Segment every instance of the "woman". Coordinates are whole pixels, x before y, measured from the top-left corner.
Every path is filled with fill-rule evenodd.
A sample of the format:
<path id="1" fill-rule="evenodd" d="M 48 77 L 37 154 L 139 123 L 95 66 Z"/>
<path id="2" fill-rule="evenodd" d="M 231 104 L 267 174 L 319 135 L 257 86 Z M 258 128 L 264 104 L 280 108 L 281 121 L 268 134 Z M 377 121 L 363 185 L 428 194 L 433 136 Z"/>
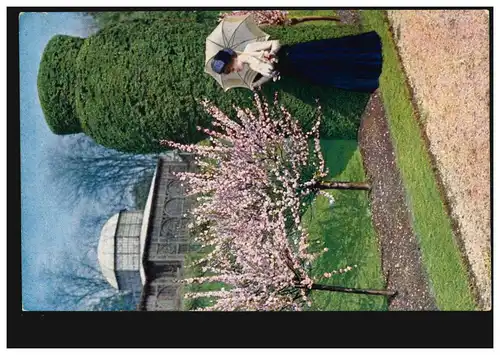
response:
<path id="1" fill-rule="evenodd" d="M 250 43 L 243 52 L 237 53 L 230 49 L 224 49 L 218 52 L 212 62 L 212 68 L 216 73 L 223 74 L 242 70 L 245 63 L 253 70 L 260 74 L 261 78 L 253 82 L 253 87 L 255 88 L 272 79 L 282 76 L 292 77 L 311 84 L 335 87 L 346 90 L 364 92 L 373 92 L 378 88 L 380 75 L 382 70 L 382 52 L 380 36 L 374 31 L 362 34 L 322 40 L 318 40 L 291 45 L 280 46 L 279 40 Z"/>

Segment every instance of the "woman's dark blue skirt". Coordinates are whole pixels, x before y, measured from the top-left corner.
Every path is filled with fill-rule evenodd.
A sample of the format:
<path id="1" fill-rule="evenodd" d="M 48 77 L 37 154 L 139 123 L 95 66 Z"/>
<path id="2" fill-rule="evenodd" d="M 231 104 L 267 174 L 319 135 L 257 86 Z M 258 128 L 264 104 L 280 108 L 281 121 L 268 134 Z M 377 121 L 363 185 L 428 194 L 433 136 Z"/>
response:
<path id="1" fill-rule="evenodd" d="M 372 92 L 378 88 L 380 75 L 382 70 L 382 47 L 380 37 L 374 31 L 356 35 L 301 43 L 289 46 L 284 44 L 277 53 L 278 61 L 276 68 L 283 77 L 288 76 L 316 85 L 330 86 L 351 91 Z"/>

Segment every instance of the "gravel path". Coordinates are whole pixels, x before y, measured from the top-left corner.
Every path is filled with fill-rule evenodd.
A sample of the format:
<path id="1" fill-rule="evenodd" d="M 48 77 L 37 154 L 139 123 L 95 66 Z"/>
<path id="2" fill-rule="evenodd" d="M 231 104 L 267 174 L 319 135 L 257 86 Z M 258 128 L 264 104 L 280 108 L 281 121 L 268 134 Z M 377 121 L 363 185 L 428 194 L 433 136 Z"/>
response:
<path id="1" fill-rule="evenodd" d="M 373 224 L 378 235 L 382 258 L 382 267 L 387 280 L 387 288 L 399 292 L 389 303 L 389 310 L 393 311 L 402 310 L 437 310 L 429 291 L 427 280 L 422 267 L 419 246 L 411 227 L 410 215 L 405 200 L 405 194 L 398 170 L 395 163 L 395 158 L 384 109 L 378 90 L 373 94 L 368 103 L 362 119 L 358 139 L 365 169 L 372 184 L 372 190 L 370 194 Z"/>
<path id="2" fill-rule="evenodd" d="M 378 90 L 370 98 L 361 121 L 358 140 L 366 172 L 372 184 L 372 190 L 370 194 L 372 217 L 375 229 L 379 237 L 379 243 L 382 259 L 382 266 L 387 282 L 386 287 L 391 290 L 395 290 L 399 293 L 389 300 L 389 311 L 408 311 L 437 310 L 434 300 L 430 293 L 427 279 L 423 270 L 419 245 L 411 227 L 410 213 L 405 200 L 405 194 L 399 172 L 396 166 L 394 153 L 384 108 Z M 353 10 L 337 10 L 337 14 L 344 24 L 360 25 L 360 11 Z"/>
<path id="3" fill-rule="evenodd" d="M 342 24 L 351 25 L 359 25 L 360 23 L 360 16 L 359 11 L 355 10 L 337 10 L 336 12 Z"/>

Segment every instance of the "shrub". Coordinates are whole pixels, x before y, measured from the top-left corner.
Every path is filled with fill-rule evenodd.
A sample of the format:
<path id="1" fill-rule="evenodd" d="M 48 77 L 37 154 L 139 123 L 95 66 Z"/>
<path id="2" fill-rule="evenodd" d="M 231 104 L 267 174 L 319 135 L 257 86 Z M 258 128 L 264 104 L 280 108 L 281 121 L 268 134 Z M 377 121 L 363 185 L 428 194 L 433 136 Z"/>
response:
<path id="1" fill-rule="evenodd" d="M 49 128 L 56 134 L 60 135 L 78 133 L 82 131 L 80 123 L 75 111 L 75 105 L 76 59 L 79 51 L 85 40 L 81 38 L 62 35 L 57 35 L 50 40 L 42 56 L 37 81 L 39 100 Z"/>

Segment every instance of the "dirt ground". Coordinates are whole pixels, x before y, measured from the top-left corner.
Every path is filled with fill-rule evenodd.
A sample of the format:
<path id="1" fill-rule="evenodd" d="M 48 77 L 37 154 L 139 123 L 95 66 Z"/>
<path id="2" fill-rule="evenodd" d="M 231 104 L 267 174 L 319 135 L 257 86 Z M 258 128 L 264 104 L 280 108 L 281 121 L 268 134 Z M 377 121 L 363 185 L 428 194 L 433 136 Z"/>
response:
<path id="1" fill-rule="evenodd" d="M 404 67 L 411 86 L 432 156 L 438 171 L 456 228 L 457 235 L 461 240 L 476 283 L 483 310 L 491 309 L 491 256 L 490 156 L 490 98 L 489 27 L 489 13 L 484 10 L 396 10 L 387 12 Z"/>

